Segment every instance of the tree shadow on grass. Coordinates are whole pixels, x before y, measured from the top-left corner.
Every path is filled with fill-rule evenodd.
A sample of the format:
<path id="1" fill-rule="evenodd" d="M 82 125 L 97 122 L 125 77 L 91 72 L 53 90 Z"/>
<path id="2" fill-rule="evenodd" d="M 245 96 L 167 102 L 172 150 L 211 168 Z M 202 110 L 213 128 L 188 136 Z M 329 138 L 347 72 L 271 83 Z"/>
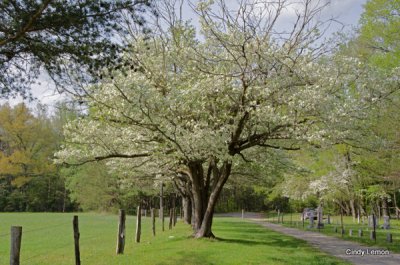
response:
<path id="1" fill-rule="evenodd" d="M 264 228 L 255 224 L 231 221 L 220 221 L 214 226 L 214 231 L 217 236 L 215 239 L 200 239 L 206 241 L 207 245 L 200 248 L 190 248 L 183 251 L 179 250 L 166 259 L 161 260 L 154 265 L 169 265 L 176 264 L 193 265 L 240 264 L 239 261 L 244 264 L 287 264 L 326 265 L 343 264 L 332 258 L 319 255 L 315 258 L 312 252 L 307 248 L 308 246 L 304 241 L 289 237 Z M 221 254 L 226 256 L 227 260 L 225 262 L 215 257 L 220 257 Z M 281 253 L 298 253 L 295 255 L 286 255 Z M 188 239 L 191 237 L 183 237 L 176 240 Z M 225 254 L 230 251 L 234 252 L 231 258 L 231 254 Z M 296 252 L 298 248 L 299 252 Z"/>
<path id="2" fill-rule="evenodd" d="M 214 262 L 208 258 L 203 254 L 196 253 L 191 251 L 189 252 L 180 251 L 177 254 L 174 258 L 166 261 L 161 261 L 157 263 L 154 264 L 157 265 L 173 265 L 177 264 L 182 265 L 214 265 L 218 264 Z"/>
<path id="3" fill-rule="evenodd" d="M 248 246 L 263 245 L 268 246 L 272 246 L 282 248 L 297 248 L 302 245 L 302 242 L 293 239 L 287 240 L 289 239 L 281 239 L 276 236 L 270 236 L 266 235 L 266 239 L 264 240 L 252 240 L 232 238 L 223 238 L 217 237 L 216 240 L 220 242 L 233 243 L 240 244 Z"/>
<path id="4" fill-rule="evenodd" d="M 217 234 L 216 240 L 220 242 L 234 243 L 239 244 L 250 246 L 255 245 L 261 245 L 278 247 L 283 248 L 297 248 L 300 246 L 304 246 L 304 242 L 295 238 L 291 238 L 269 230 L 257 225 L 253 224 L 237 222 L 231 222 L 223 222 L 224 226 L 220 227 L 216 226 L 215 231 L 216 236 Z M 218 236 L 218 234 L 222 234 L 222 236 Z M 226 227 L 227 224 L 230 227 Z"/>

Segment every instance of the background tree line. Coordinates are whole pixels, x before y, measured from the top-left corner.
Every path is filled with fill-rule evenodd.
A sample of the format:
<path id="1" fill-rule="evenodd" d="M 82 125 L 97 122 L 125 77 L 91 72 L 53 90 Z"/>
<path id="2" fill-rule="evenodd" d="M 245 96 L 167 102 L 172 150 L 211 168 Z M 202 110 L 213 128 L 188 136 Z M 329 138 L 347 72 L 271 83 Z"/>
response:
<path id="1" fill-rule="evenodd" d="M 0 188 L 1 193 L 0 202 L 0 207 L 2 211 L 69 211 L 77 207 L 70 201 L 64 178 L 59 173 L 59 167 L 53 164 L 52 158 L 53 154 L 59 147 L 62 137 L 61 124 L 59 120 L 48 118 L 45 108 L 39 104 L 34 114 L 25 104 L 21 104 L 11 107 L 7 104 L 0 106 L 0 177 Z"/>
<path id="2" fill-rule="evenodd" d="M 54 154 L 63 142 L 62 126 L 68 121 L 81 115 L 77 109 L 60 103 L 55 113 L 50 115 L 45 106 L 39 105 L 32 111 L 24 103 L 12 107 L 7 104 L 0 105 L 0 211 L 55 211 L 59 212 L 85 210 L 111 211 L 123 207 L 134 209 L 137 202 L 147 194 L 138 187 L 127 187 L 123 189 L 116 176 L 108 173 L 103 163 L 78 167 L 65 167 L 53 164 Z"/>

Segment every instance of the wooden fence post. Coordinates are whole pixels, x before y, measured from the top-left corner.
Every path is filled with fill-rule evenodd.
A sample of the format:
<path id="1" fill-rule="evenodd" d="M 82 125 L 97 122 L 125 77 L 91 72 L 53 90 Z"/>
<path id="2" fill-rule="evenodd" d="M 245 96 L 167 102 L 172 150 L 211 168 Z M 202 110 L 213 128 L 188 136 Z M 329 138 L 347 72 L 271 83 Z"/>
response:
<path id="1" fill-rule="evenodd" d="M 242 214 L 241 218 L 244 219 L 244 209 L 242 209 Z"/>
<path id="2" fill-rule="evenodd" d="M 371 215 L 373 216 L 373 235 L 370 237 L 373 237 L 373 239 L 376 243 L 376 218 L 375 214 Z"/>
<path id="3" fill-rule="evenodd" d="M 371 232 L 370 230 L 370 239 L 376 241 L 376 232 L 372 230 Z"/>
<path id="4" fill-rule="evenodd" d="M 80 238 L 79 227 L 78 216 L 75 215 L 73 218 L 73 227 L 74 237 L 75 255 L 75 263 L 76 265 L 80 265 L 81 263 L 80 259 L 80 255 L 79 238 Z"/>
<path id="5" fill-rule="evenodd" d="M 119 254 L 123 254 L 124 250 L 125 240 L 125 218 L 126 220 L 125 211 L 121 209 L 119 211 L 119 220 L 118 229 L 117 244 L 116 253 Z"/>
<path id="6" fill-rule="evenodd" d="M 152 226 L 152 233 L 154 237 L 156 235 L 155 222 L 155 210 L 153 207 L 151 210 Z"/>
<path id="7" fill-rule="evenodd" d="M 343 237 L 345 232 L 344 231 L 343 216 L 343 209 L 341 209 L 341 234 Z"/>
<path id="8" fill-rule="evenodd" d="M 172 194 L 172 225 L 175 226 L 176 224 L 176 194 Z"/>
<path id="9" fill-rule="evenodd" d="M 177 218 L 177 209 L 175 206 L 173 209 L 173 226 L 175 227 L 176 226 Z"/>
<path id="10" fill-rule="evenodd" d="M 165 222 L 164 213 L 164 209 L 161 209 L 161 213 L 162 217 L 161 216 L 162 227 L 162 231 L 165 231 Z"/>
<path id="11" fill-rule="evenodd" d="M 137 215 L 136 232 L 135 241 L 136 243 L 140 243 L 141 231 L 141 207 L 140 204 L 137 208 Z"/>
<path id="12" fill-rule="evenodd" d="M 170 212 L 169 227 L 170 231 L 172 229 L 173 217 L 173 210 L 174 209 L 170 208 Z"/>
<path id="13" fill-rule="evenodd" d="M 386 239 L 388 243 L 392 243 L 393 242 L 392 235 L 393 234 L 389 233 L 388 232 L 387 237 Z"/>
<path id="14" fill-rule="evenodd" d="M 10 259 L 10 265 L 20 265 L 20 251 L 21 247 L 22 231 L 22 227 L 20 226 L 11 226 L 11 240 Z"/>
<path id="15" fill-rule="evenodd" d="M 163 219 L 163 215 L 164 217 L 163 210 L 163 203 L 164 205 L 163 198 L 163 185 L 164 185 L 162 181 L 161 180 L 160 195 L 160 216 L 159 216 L 162 221 Z M 164 228 L 163 226 L 163 230 L 164 232 Z"/>

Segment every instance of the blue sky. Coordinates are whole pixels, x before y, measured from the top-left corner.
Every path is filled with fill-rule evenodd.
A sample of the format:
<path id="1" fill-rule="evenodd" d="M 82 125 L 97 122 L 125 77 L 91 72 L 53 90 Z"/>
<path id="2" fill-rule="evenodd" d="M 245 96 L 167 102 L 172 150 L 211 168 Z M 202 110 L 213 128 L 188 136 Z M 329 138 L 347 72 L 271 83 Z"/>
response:
<path id="1" fill-rule="evenodd" d="M 320 0 L 323 2 L 330 1 L 330 4 L 324 11 L 321 15 L 321 19 L 328 19 L 333 17 L 345 25 L 345 29 L 348 30 L 358 25 L 358 22 L 363 11 L 363 5 L 369 0 Z M 40 77 L 41 81 L 41 86 L 35 86 L 31 89 L 34 95 L 41 103 L 46 104 L 50 106 L 50 108 L 58 101 L 62 98 L 54 89 L 50 81 L 44 76 L 44 75 Z M 13 105 L 23 101 L 19 98 L 9 100 L 9 103 Z M 331 31 L 337 31 L 342 27 L 338 24 L 333 24 Z M 287 16 L 289 20 L 291 11 L 289 10 Z M 37 103 L 30 103 L 31 106 L 33 106 Z M 4 100 L 0 100 L 0 103 L 4 103 Z M 226 0 L 228 3 L 232 0 Z M 190 17 L 192 15 L 187 15 Z"/>
<path id="2" fill-rule="evenodd" d="M 330 6 L 325 10 L 324 14 L 331 15 L 335 17 L 344 24 L 349 27 L 358 25 L 358 22 L 363 11 L 363 6 L 368 0 L 331 0 Z"/>

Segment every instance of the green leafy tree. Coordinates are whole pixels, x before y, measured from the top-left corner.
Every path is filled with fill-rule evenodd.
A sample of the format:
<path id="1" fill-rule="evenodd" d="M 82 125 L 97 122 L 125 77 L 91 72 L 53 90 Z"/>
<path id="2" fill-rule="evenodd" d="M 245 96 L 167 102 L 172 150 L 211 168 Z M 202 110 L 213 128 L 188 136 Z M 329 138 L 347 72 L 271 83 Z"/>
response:
<path id="1" fill-rule="evenodd" d="M 369 179 L 374 179 L 374 181 L 370 182 L 371 188 L 365 187 L 367 191 L 381 190 L 386 190 L 386 195 L 382 197 L 382 191 L 376 197 L 381 199 L 382 207 L 385 211 L 384 215 L 388 215 L 387 206 L 387 198 L 393 196 L 393 202 L 399 216 L 400 212 L 397 207 L 396 194 L 399 188 L 395 176 L 400 172 L 398 151 L 400 146 L 399 141 L 398 131 L 400 127 L 398 111 L 397 110 L 400 102 L 399 93 L 393 93 L 382 102 L 379 107 L 370 112 L 370 125 L 367 130 L 376 137 L 364 138 L 366 142 L 370 142 L 374 152 L 367 152 L 363 151 L 363 156 L 360 157 L 359 171 Z M 361 49 L 361 57 L 368 62 L 382 71 L 400 68 L 400 36 L 398 28 L 400 27 L 400 2 L 396 0 L 371 0 L 366 3 L 364 12 L 360 21 L 360 33 L 356 42 Z M 375 189 L 378 185 L 381 189 Z"/>
<path id="2" fill-rule="evenodd" d="M 67 191 L 64 184 L 64 180 L 59 174 L 59 167 L 53 164 L 53 153 L 59 146 L 60 136 L 54 128 L 52 120 L 47 115 L 44 109 L 40 106 L 35 116 L 23 103 L 11 108 L 8 104 L 0 106 L 0 191 L 3 195 L 0 201 L 0 210 L 13 211 L 62 211 L 69 210 L 74 207 L 69 200 Z"/>
<path id="3" fill-rule="evenodd" d="M 383 68 L 387 68 L 388 69 L 400 66 L 400 35 L 399 31 L 400 25 L 400 1 L 396 0 L 370 0 L 365 4 L 364 9 L 365 9 L 360 21 L 360 29 L 359 42 L 364 52 L 364 56 L 367 57 L 370 62 Z"/>
<path id="4" fill-rule="evenodd" d="M 0 141 L 7 147 L 4 151 L 0 153 L 0 166 L 1 170 L 0 174 L 2 177 L 9 176 L 13 176 L 13 184 L 19 187 L 25 184 L 34 177 L 43 174 L 54 174 L 56 171 L 56 166 L 51 162 L 52 153 L 57 147 L 55 140 L 55 136 L 52 132 L 49 121 L 37 119 L 24 104 L 20 104 L 12 108 L 8 105 L 3 105 L 0 110 Z"/>
<path id="5" fill-rule="evenodd" d="M 118 207 L 120 203 L 120 192 L 118 188 L 117 178 L 107 173 L 107 171 L 101 163 L 97 163 L 92 165 L 85 165 L 78 168 L 63 168 L 61 174 L 66 178 L 66 185 L 71 193 L 71 199 L 79 204 L 81 209 L 87 211 L 111 211 Z"/>

